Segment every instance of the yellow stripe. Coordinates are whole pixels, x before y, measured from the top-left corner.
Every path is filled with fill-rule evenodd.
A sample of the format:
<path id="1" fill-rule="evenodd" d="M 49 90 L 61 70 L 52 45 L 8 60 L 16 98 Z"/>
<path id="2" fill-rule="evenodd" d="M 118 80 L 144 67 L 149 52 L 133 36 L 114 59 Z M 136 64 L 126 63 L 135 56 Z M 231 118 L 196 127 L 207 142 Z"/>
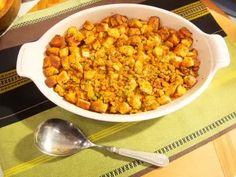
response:
<path id="1" fill-rule="evenodd" d="M 193 20 L 203 16 L 209 14 L 209 12 L 204 10 L 204 11 L 198 13 L 187 17 L 188 20 Z"/>
<path id="2" fill-rule="evenodd" d="M 17 75 L 16 70 L 11 70 L 6 72 L 0 73 L 0 94 L 1 94 L 14 89 L 18 87 L 26 84 L 31 82 L 31 80 L 30 79 L 21 77 Z"/>
<path id="3" fill-rule="evenodd" d="M 55 157 L 47 156 L 44 155 L 40 156 L 34 159 L 27 162 L 25 162 L 14 167 L 6 170 L 4 171 L 4 175 L 9 176 L 9 177 L 16 174 L 20 173 L 20 172 L 28 170 L 34 167 L 43 163 L 54 159 Z"/>
<path id="4" fill-rule="evenodd" d="M 137 122 L 134 122 L 130 123 L 122 123 L 116 124 L 116 125 L 109 128 L 101 131 L 93 135 L 89 136 L 89 139 L 92 141 L 97 141 L 108 136 L 120 131 L 127 128 L 132 126 L 136 124 L 137 124 Z"/>
<path id="5" fill-rule="evenodd" d="M 202 6 L 203 5 L 201 1 L 197 1 L 199 2 L 195 2 L 181 7 L 173 10 L 174 12 L 179 13 L 185 11 L 186 11 L 193 8 L 198 6 Z"/>
<path id="6" fill-rule="evenodd" d="M 11 176 L 19 173 L 30 169 L 38 165 L 42 164 L 55 158 L 57 157 L 45 156 L 47 155 L 42 155 L 31 160 L 23 163 L 11 168 L 4 170 L 4 175 L 9 177 Z M 94 142 L 111 135 L 120 131 L 136 124 L 138 122 L 134 122 L 130 123 L 119 123 L 106 129 L 100 131 L 88 137 L 91 141 L 95 141 Z"/>
<path id="7" fill-rule="evenodd" d="M 14 89 L 18 87 L 26 84 L 31 82 L 31 80 L 27 79 L 24 78 L 24 79 L 16 81 L 17 82 L 10 83 L 10 84 L 3 87 L 0 87 L 0 94 L 7 92 Z"/>
<path id="8" fill-rule="evenodd" d="M 11 75 L 16 75 L 16 70 L 15 69 L 13 70 L 8 71 L 1 73 L 0 74 L 0 79 L 2 79 L 6 77 L 13 76 Z"/>
<path id="9" fill-rule="evenodd" d="M 193 3 L 179 8 L 172 11 L 173 12 L 189 20 L 193 20 L 202 16 L 209 14 L 209 12 L 204 4 L 203 4 L 199 1 L 194 3 Z"/>

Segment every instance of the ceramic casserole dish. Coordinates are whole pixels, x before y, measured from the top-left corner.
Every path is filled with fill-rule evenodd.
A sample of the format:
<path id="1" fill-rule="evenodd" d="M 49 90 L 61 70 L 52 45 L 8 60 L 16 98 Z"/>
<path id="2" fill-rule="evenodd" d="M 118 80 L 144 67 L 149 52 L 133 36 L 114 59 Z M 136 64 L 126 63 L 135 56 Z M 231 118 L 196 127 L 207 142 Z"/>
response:
<path id="1" fill-rule="evenodd" d="M 61 21 L 48 30 L 38 41 L 24 44 L 20 49 L 17 61 L 17 73 L 21 76 L 30 78 L 36 85 L 41 92 L 52 102 L 68 111 L 81 116 L 102 121 L 119 122 L 126 122 L 146 120 L 160 117 L 173 112 L 185 106 L 195 99 L 207 88 L 217 71 L 218 70 L 229 65 L 230 61 L 228 50 L 225 41 L 221 36 L 214 34 L 210 35 L 205 33 L 189 21 L 171 12 L 155 7 L 137 4 L 115 4 L 111 5 L 100 6 L 81 11 L 70 16 Z M 63 35 L 66 30 L 71 26 L 81 27 L 86 20 L 93 22 L 99 22 L 104 18 L 114 14 L 119 14 L 127 16 L 129 18 L 136 18 L 146 20 L 151 16 L 157 16 L 160 18 L 162 26 L 166 26 L 174 29 L 178 29 L 184 26 L 188 28 L 193 34 L 193 47 L 198 50 L 199 58 L 201 63 L 199 71 L 198 81 L 196 85 L 192 88 L 184 95 L 165 105 L 159 107 L 155 110 L 133 114 L 116 114 L 100 113 L 94 112 L 80 108 L 66 101 L 50 88 L 47 87 L 45 83 L 45 77 L 43 73 L 43 65 L 44 53 L 48 44 L 53 37 L 57 34 Z"/>

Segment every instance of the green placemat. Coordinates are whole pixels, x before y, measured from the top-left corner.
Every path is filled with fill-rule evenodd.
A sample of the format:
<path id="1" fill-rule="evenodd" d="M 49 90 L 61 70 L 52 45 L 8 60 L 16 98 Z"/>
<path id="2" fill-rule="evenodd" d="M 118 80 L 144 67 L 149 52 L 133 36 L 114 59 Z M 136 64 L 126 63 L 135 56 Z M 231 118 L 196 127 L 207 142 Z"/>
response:
<path id="1" fill-rule="evenodd" d="M 5 176 L 30 177 L 90 177 L 98 176 L 102 177 L 123 176 L 128 176 L 150 166 L 145 163 L 106 152 L 94 149 L 88 149 L 66 158 L 55 158 L 43 155 L 35 148 L 33 141 L 33 133 L 35 129 L 40 122 L 53 117 L 64 118 L 68 119 L 81 128 L 88 137 L 95 143 L 139 150 L 164 153 L 174 160 L 179 154 L 183 154 L 194 149 L 199 145 L 235 126 L 236 120 L 236 111 L 233 104 L 236 97 L 235 91 L 236 87 L 236 49 L 236 44 L 231 43 L 229 39 L 224 38 L 229 48 L 231 58 L 231 62 L 230 66 L 217 72 L 217 73 L 209 87 L 203 94 L 190 104 L 182 109 L 166 116 L 152 120 L 140 122 L 128 123 L 111 123 L 92 120 L 81 117 L 68 112 L 58 107 L 50 106 L 40 109 L 36 107 L 50 102 L 34 94 L 34 99 L 41 101 L 39 105 L 32 105 L 17 112 L 16 105 L 9 106 L 11 102 L 4 103 L 0 101 L 1 112 L 11 112 L 7 109 L 13 109 L 12 114 L 0 116 L 0 122 L 5 125 L 10 124 L 0 129 L 0 163 Z M 22 101 L 15 96 L 19 93 L 25 93 L 30 94 L 29 89 L 34 91 L 28 81 L 16 76 L 10 64 L 5 64 L 3 69 L 0 67 L 0 99 L 5 100 L 12 98 Z M 188 12 L 186 17 L 198 24 L 205 23 L 204 20 L 209 18 L 208 12 L 203 8 L 195 14 L 195 18 Z M 0 56 L 7 56 L 11 59 L 10 54 L 13 50 L 17 54 L 18 47 L 0 51 Z M 200 0 L 175 11 L 181 13 L 187 8 L 192 9 L 193 5 L 199 8 Z M 6 123 L 2 120 L 12 119 L 13 123 L 17 119 L 25 119 L 12 124 Z M 27 95 L 26 98 L 21 104 L 27 104 Z M 28 117 L 30 109 L 32 116 Z M 33 112 L 37 110 L 37 115 Z M 1 79 L 5 79 L 3 83 Z M 29 19 L 24 22 L 29 22 Z M 61 8 L 57 7 L 55 9 Z"/>
<path id="2" fill-rule="evenodd" d="M 196 100 L 184 108 L 172 114 L 153 120 L 135 123 L 107 123 L 86 119 L 70 113 L 58 107 L 53 108 L 11 125 L 4 127 L 0 129 L 0 153 L 1 151 L 0 161 L 6 177 L 13 176 L 17 176 L 21 177 L 32 176 L 38 177 L 57 176 L 69 177 L 74 176 L 86 177 L 101 176 L 116 176 L 117 173 L 121 176 L 127 176 L 146 168 L 149 164 L 141 164 L 140 162 L 109 153 L 91 149 L 84 150 L 79 153 L 67 158 L 54 158 L 47 156 L 41 155 L 38 150 L 34 147 L 33 140 L 33 132 L 38 124 L 42 121 L 52 117 L 67 118 L 78 126 L 96 143 L 147 151 L 164 153 L 169 156 L 173 156 L 205 140 L 231 126 L 236 123 L 236 114 L 235 106 L 232 105 L 236 98 L 235 92 L 236 86 L 236 57 L 236 45 L 231 43 L 228 39 L 225 39 L 229 48 L 231 57 L 231 63 L 230 67 L 220 70 L 216 75 L 209 88 Z"/>

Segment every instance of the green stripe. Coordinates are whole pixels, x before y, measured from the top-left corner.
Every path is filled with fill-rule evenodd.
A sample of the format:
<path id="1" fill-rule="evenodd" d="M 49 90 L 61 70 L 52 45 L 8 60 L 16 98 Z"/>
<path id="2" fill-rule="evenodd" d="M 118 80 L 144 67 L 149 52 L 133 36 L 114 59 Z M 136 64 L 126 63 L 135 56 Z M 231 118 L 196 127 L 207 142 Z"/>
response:
<path id="1" fill-rule="evenodd" d="M 85 6 L 101 1 L 102 0 L 69 0 L 67 1 L 52 7 L 34 12 L 29 13 L 19 18 L 15 23 L 12 28 L 13 29 L 19 28 L 25 26 L 43 21 L 65 13 L 73 11 Z"/>

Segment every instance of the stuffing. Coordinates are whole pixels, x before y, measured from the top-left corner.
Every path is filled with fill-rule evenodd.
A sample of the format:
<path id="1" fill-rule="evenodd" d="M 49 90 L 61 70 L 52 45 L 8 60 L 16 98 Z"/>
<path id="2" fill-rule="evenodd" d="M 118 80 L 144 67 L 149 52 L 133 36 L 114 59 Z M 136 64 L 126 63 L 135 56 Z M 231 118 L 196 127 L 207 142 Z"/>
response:
<path id="1" fill-rule="evenodd" d="M 193 46 L 193 42 L 192 33 L 185 27 L 178 29 L 172 29 L 161 25 L 161 19 L 155 15 L 146 20 L 136 19 L 130 19 L 125 16 L 117 14 L 104 18 L 101 22 L 95 23 L 86 20 L 80 29 L 75 26 L 69 27 L 64 35 L 55 35 L 48 44 L 45 53 L 43 64 L 43 72 L 45 76 L 45 84 L 59 95 L 69 102 L 83 109 L 103 113 L 129 114 L 157 109 L 162 105 L 167 104 L 175 99 L 182 96 L 197 83 L 197 79 L 200 62 L 198 58 L 198 52 Z"/>

